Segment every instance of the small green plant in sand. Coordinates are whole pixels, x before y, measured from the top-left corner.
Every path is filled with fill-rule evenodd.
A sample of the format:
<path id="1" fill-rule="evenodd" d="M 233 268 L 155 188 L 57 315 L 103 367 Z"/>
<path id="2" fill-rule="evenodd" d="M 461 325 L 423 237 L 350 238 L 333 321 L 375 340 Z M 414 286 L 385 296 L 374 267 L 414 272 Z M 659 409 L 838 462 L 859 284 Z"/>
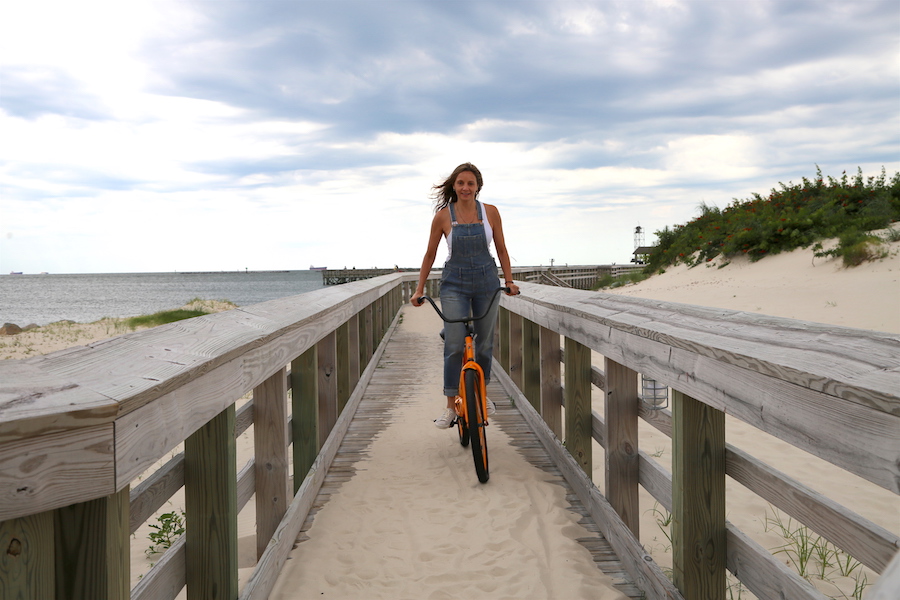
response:
<path id="1" fill-rule="evenodd" d="M 850 598 L 860 600 L 868 584 L 867 577 L 862 567 L 861 563 L 803 525 L 795 522 L 790 518 L 785 520 L 779 512 L 773 509 L 773 516 L 765 516 L 765 531 L 773 530 L 784 539 L 784 544 L 773 549 L 773 553 L 784 555 L 788 564 L 802 577 L 817 587 L 826 587 L 836 592 L 830 598 Z"/>
<path id="2" fill-rule="evenodd" d="M 144 552 L 149 556 L 160 553 L 171 547 L 176 540 L 185 533 L 185 513 L 181 510 L 177 511 L 173 511 L 159 515 L 157 522 L 149 525 L 150 528 L 155 529 L 149 535 L 151 546 Z"/>
<path id="3" fill-rule="evenodd" d="M 777 510 L 773 509 L 772 516 L 767 513 L 764 524 L 764 531 L 775 531 L 785 542 L 771 550 L 773 554 L 785 556 L 787 564 L 811 584 L 834 600 L 845 599 L 861 600 L 865 589 L 869 584 L 861 563 L 803 525 L 795 522 L 789 517 L 786 521 Z M 668 552 L 672 548 L 671 525 L 675 517 L 656 502 L 653 508 L 648 511 L 654 515 L 656 522 L 668 542 L 662 546 L 662 552 Z M 728 598 L 741 599 L 744 588 L 742 583 L 729 573 L 727 585 Z M 664 569 L 668 577 L 672 577 L 672 569 Z"/>

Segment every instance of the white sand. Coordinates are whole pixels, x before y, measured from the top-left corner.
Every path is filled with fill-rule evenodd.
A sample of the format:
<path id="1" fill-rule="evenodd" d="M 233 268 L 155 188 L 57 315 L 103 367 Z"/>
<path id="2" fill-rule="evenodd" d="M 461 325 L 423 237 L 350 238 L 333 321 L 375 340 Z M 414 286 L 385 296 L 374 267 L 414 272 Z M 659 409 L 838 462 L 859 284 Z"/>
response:
<path id="1" fill-rule="evenodd" d="M 293 551 L 271 596 L 272 600 L 331 598 L 451 599 L 456 598 L 614 599 L 625 597 L 609 585 L 609 578 L 595 567 L 590 553 L 575 540 L 590 535 L 567 508 L 564 490 L 523 458 L 498 426 L 489 430 L 491 479 L 482 486 L 475 477 L 470 449 L 459 446 L 455 430 L 437 430 L 430 421 L 441 412 L 444 400 L 440 395 L 441 363 L 440 324 L 430 307 L 406 307 L 394 339 L 412 339 L 424 358 L 418 367 L 420 380 L 400 387 L 392 409 L 392 424 L 375 439 L 369 453 L 373 459 L 358 463 L 355 477 L 343 485 L 316 516 L 306 540 Z"/>

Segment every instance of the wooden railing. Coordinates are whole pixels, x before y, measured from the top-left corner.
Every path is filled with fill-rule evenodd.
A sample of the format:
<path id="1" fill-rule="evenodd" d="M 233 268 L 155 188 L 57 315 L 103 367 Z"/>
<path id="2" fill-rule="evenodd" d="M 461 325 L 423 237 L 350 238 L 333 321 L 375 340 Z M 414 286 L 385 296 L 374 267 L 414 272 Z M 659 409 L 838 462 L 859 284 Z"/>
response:
<path id="1" fill-rule="evenodd" d="M 401 304 L 401 275 L 391 275 L 179 322 L 24 361 L 0 361 L 0 568 L 0 597 L 7 599 L 87 598 L 92 599 L 173 599 L 186 584 L 189 598 L 238 598 L 237 514 L 255 493 L 258 564 L 239 597 L 266 598 L 290 550 L 353 411 L 378 358 L 380 347 Z M 187 531 L 130 590 L 130 536 L 183 486 Z M 254 457 L 238 471 L 235 438 L 254 424 Z M 131 483 L 184 442 L 184 450 L 131 489 Z M 236 408 L 250 391 L 253 399 Z"/>
<path id="2" fill-rule="evenodd" d="M 0 598 L 169 599 L 187 585 L 188 598 L 265 598 L 271 590 L 358 403 L 400 305 L 414 289 L 416 274 L 393 274 L 168 325 L 24 361 L 0 361 L 0 551 Z M 887 565 L 900 543 L 899 538 L 726 443 L 723 422 L 725 412 L 896 493 L 900 484 L 900 340 L 898 336 L 523 283 L 522 297 L 504 297 L 500 320 L 497 377 L 519 390 L 521 407 L 648 598 L 722 598 L 726 567 L 760 598 L 818 598 L 814 590 L 725 519 L 724 478 L 731 476 L 887 578 L 897 576 Z M 188 530 L 130 590 L 130 535 L 183 487 Z M 675 515 L 673 585 L 641 547 L 637 533 L 639 484 Z M 237 513 L 256 495 L 257 566 L 238 592 Z M 672 476 L 640 449 L 636 426 L 640 416 L 674 438 L 674 467 Z M 637 397 L 638 372 L 673 388 L 673 413 L 651 410 Z M 590 480 L 592 441 L 606 448 L 605 497 Z M 254 424 L 254 458 L 238 470 L 234 439 Z M 591 413 L 590 384 L 605 389 L 605 416 Z M 184 442 L 184 449 L 131 489 L 133 482 Z M 605 355 L 603 372 L 591 365 L 590 350 Z M 430 281 L 428 294 L 439 296 L 437 281 Z"/>
<path id="3" fill-rule="evenodd" d="M 725 598 L 727 569 L 759 598 L 820 599 L 824 597 L 774 556 L 726 520 L 725 479 L 731 477 L 876 572 L 897 585 L 900 558 L 887 568 L 900 547 L 899 537 L 726 442 L 725 413 L 895 493 L 900 493 L 900 336 L 750 314 L 523 283 L 521 297 L 503 297 L 495 353 L 502 368 L 495 371 L 517 394 L 517 403 L 552 450 L 570 482 L 649 597 Z M 639 544 L 638 486 L 642 486 L 672 514 L 673 588 Z M 672 438 L 672 474 L 665 470 L 640 447 L 638 436 L 639 417 Z M 672 388 L 672 411 L 655 410 L 640 398 L 639 373 Z M 591 481 L 593 441 L 605 448 L 605 497 Z M 605 416 L 591 410 L 591 383 L 603 390 Z M 591 365 L 591 350 L 604 356 L 603 371 Z"/>

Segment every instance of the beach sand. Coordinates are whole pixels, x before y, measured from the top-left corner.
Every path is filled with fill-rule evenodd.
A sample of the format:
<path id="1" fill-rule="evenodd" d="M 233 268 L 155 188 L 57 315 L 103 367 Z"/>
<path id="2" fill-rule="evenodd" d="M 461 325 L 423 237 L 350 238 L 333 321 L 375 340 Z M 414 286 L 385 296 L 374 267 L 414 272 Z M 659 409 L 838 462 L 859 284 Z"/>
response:
<path id="1" fill-rule="evenodd" d="M 440 397 L 430 391 L 397 399 L 402 417 L 374 441 L 370 455 L 394 456 L 397 460 L 365 463 L 316 516 L 307 541 L 295 548 L 271 598 L 454 598 L 462 595 L 458 580 L 460 569 L 473 577 L 468 598 L 619 598 L 575 539 L 585 533 L 567 507 L 560 488 L 538 484 L 544 475 L 521 458 L 499 430 L 492 430 L 491 457 L 493 477 L 486 487 L 474 481 L 470 462 L 450 432 L 437 430 L 429 423 L 440 410 Z M 638 284 L 612 289 L 609 293 L 752 312 L 900 334 L 900 244 L 894 243 L 890 258 L 846 269 L 836 261 L 813 257 L 810 249 L 770 256 L 756 263 L 738 260 L 724 266 L 675 267 Z M 900 534 L 900 506 L 895 495 L 728 417 L 727 440 L 896 534 Z M 0 358 L 23 358 L 116 335 L 114 324 L 50 326 L 1 341 Z M 729 479 L 727 490 L 727 519 L 771 551 L 786 543 L 770 526 L 776 514 L 772 507 Z M 669 544 L 657 520 L 663 510 L 642 491 L 641 541 L 664 568 L 671 565 Z M 241 581 L 250 575 L 255 558 L 253 499 L 239 517 Z M 440 344 L 429 312 L 404 307 L 404 319 L 397 335 L 420 336 L 422 344 Z M 641 421 L 640 447 L 670 469 L 671 444 L 669 439 Z M 149 528 L 146 523 L 133 538 L 132 571 L 133 585 L 154 560 L 144 556 Z M 825 594 L 852 593 L 853 580 L 832 577 L 841 590 L 826 582 L 816 583 Z M 252 429 L 239 439 L 239 466 L 252 454 Z M 594 445 L 594 481 L 603 489 L 603 451 Z M 439 381 L 440 364 L 422 364 L 424 379 Z M 603 414 L 603 393 L 595 392 L 594 409 Z M 160 512 L 179 509 L 180 495 Z M 512 534 L 504 538 L 492 534 L 496 530 Z M 595 365 L 602 367 L 602 356 L 595 355 Z M 867 571 L 869 584 L 878 576 Z M 740 598 L 753 598 L 745 589 Z"/>

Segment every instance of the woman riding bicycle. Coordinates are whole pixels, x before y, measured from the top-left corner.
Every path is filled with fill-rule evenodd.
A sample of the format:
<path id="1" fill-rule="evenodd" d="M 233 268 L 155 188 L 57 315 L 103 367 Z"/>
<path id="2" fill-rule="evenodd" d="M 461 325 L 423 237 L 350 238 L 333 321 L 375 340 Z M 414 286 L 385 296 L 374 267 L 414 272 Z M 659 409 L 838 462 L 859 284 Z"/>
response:
<path id="1" fill-rule="evenodd" d="M 435 211 L 426 252 L 421 266 L 417 288 L 411 299 L 412 305 L 418 307 L 442 237 L 447 239 L 448 257 L 442 272 L 440 295 L 443 312 L 447 318 L 454 319 L 483 314 L 491 304 L 491 309 L 483 319 L 475 322 L 475 333 L 477 337 L 476 361 L 484 372 L 486 383 L 490 381 L 493 335 L 499 303 L 493 301 L 495 290 L 500 287 L 496 264 L 488 248 L 494 243 L 510 296 L 520 292 L 512 279 L 511 266 L 505 243 L 500 215 L 496 207 L 478 202 L 477 197 L 484 183 L 481 173 L 472 163 L 464 163 L 456 168 L 446 180 L 434 186 Z M 445 326 L 443 393 L 446 397 L 446 409 L 435 422 L 437 428 L 448 429 L 456 419 L 455 400 L 457 394 L 464 347 L 465 324 L 453 323 Z M 489 402 L 489 414 L 493 412 L 493 404 Z"/>

